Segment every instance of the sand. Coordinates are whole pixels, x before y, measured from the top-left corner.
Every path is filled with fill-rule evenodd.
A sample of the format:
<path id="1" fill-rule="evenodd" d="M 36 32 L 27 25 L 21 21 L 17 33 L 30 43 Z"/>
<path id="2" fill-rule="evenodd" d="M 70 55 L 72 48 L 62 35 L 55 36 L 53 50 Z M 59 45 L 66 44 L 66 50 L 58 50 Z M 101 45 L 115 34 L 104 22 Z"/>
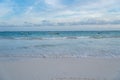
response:
<path id="1" fill-rule="evenodd" d="M 30 59 L 12 60 L 0 60 L 0 80 L 120 80 L 120 58 L 28 58 Z"/>

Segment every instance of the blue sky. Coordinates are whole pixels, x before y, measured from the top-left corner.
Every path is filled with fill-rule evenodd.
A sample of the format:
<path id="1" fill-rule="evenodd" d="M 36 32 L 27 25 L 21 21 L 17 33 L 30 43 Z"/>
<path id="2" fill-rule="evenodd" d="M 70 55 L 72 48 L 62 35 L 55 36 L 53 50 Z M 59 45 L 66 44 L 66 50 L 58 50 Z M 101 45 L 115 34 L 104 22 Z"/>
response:
<path id="1" fill-rule="evenodd" d="M 2 27 L 23 26 L 35 26 L 39 27 L 46 26 L 77 26 L 82 24 L 83 25 L 94 25 L 104 25 L 109 24 L 111 25 L 116 24 L 120 24 L 120 0 L 0 0 L 0 26 Z"/>

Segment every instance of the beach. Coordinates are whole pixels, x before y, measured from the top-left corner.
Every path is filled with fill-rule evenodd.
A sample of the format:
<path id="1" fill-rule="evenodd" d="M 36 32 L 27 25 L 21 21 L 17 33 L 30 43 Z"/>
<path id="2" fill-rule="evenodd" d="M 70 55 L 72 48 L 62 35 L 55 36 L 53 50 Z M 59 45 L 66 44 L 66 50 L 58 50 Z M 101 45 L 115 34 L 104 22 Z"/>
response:
<path id="1" fill-rule="evenodd" d="M 0 80 L 120 80 L 120 0 L 0 0 Z"/>
<path id="2" fill-rule="evenodd" d="M 4 61 L 0 61 L 0 80 L 120 80 L 120 58 L 32 58 L 26 59 L 27 58 L 20 60 L 13 60 L 9 61 L 4 59 Z"/>

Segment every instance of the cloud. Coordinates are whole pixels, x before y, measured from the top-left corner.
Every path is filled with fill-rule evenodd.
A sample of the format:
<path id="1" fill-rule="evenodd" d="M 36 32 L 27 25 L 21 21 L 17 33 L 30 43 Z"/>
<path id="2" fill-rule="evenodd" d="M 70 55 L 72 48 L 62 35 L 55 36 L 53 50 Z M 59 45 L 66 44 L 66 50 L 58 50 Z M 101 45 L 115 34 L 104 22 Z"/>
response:
<path id="1" fill-rule="evenodd" d="M 24 26 L 28 25 L 46 26 L 52 26 L 69 25 L 73 25 L 90 24 L 120 24 L 120 4 L 119 6 L 120 1 L 118 0 L 108 0 L 110 1 L 104 0 L 30 0 L 32 1 L 26 0 L 22 1 L 24 0 L 18 2 L 17 0 L 8 0 L 1 3 L 0 4 L 0 22 L 5 22 L 6 24 L 13 25 L 17 25 L 21 26 L 26 25 Z M 26 22 L 28 23 L 25 23 Z"/>
<path id="2" fill-rule="evenodd" d="M 0 17 L 2 18 L 3 16 L 3 18 L 10 14 L 13 10 L 11 6 L 12 5 L 9 5 L 8 1 L 4 1 L 6 2 L 1 2 L 0 5 Z"/>
<path id="3" fill-rule="evenodd" d="M 50 6 L 55 7 L 61 6 L 60 5 L 60 0 L 45 0 L 45 3 Z"/>

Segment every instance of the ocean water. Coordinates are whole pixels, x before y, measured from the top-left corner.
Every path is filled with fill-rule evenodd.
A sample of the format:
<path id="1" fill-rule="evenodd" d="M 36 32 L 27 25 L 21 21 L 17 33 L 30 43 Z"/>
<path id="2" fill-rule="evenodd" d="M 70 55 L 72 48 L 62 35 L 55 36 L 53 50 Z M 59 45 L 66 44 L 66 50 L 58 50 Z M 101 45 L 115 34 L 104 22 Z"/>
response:
<path id="1" fill-rule="evenodd" d="M 120 57 L 120 31 L 14 31 L 8 32 L 8 31 L 6 32 L 0 32 L 0 57 L 44 57 L 42 58 L 51 57 L 79 57 L 77 58 L 82 57 Z"/>

